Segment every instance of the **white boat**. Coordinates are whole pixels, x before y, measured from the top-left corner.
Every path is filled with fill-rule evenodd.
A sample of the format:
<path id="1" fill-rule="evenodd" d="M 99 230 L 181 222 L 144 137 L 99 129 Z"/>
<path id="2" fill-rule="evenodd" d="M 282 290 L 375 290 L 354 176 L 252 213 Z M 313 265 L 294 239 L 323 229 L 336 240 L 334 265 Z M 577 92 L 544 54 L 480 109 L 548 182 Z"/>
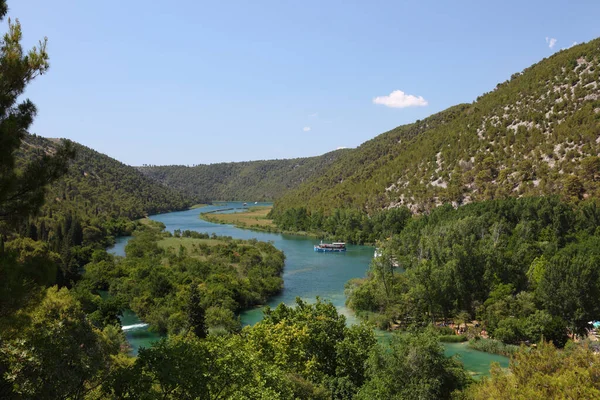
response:
<path id="1" fill-rule="evenodd" d="M 315 245 L 314 247 L 314 251 L 317 252 L 342 252 L 346 251 L 345 243 L 343 242 L 336 242 L 328 244 L 329 243 L 324 243 L 321 241 L 320 245 Z"/>

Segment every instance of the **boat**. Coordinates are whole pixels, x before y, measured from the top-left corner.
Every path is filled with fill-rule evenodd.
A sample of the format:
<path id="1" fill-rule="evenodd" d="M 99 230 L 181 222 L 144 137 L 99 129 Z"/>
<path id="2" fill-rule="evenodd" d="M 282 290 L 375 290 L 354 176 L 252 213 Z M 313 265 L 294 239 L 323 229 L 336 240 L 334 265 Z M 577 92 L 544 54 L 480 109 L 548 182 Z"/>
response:
<path id="1" fill-rule="evenodd" d="M 321 240 L 321 243 L 317 245 L 314 246 L 314 251 L 317 252 L 342 252 L 346 251 L 346 246 L 344 242 L 324 243 Z"/>
<path id="2" fill-rule="evenodd" d="M 247 203 L 245 202 L 244 201 L 243 206 L 247 206 Z"/>

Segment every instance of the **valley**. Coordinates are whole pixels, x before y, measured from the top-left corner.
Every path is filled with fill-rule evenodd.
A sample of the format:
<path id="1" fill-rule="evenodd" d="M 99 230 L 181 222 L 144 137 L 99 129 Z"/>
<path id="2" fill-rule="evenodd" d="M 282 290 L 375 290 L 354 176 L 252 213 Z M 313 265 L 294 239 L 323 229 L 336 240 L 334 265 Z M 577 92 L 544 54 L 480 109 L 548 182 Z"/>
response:
<path id="1" fill-rule="evenodd" d="M 25 52 L 20 22 L 0 0 L 0 20 L 8 22 L 0 51 L 0 398 L 88 400 L 109 399 L 269 399 L 294 400 L 600 398 L 600 302 L 600 38 L 555 49 L 559 37 L 545 36 L 546 55 L 532 50 L 528 33 L 515 40 L 522 21 L 551 20 L 547 7 L 518 4 L 524 19 L 511 18 L 511 51 L 472 22 L 482 20 L 494 35 L 508 37 L 501 11 L 475 7 L 449 18 L 462 5 L 438 5 L 435 13 L 420 3 L 382 6 L 311 4 L 234 5 L 170 5 L 163 15 L 136 0 L 105 16 L 96 4 L 15 6 L 32 25 L 56 37 L 56 75 L 45 76 L 50 67 L 46 36 Z M 456 27 L 436 34 L 438 12 L 471 33 L 456 41 Z M 580 30 L 593 25 L 594 6 L 572 26 Z M 468 99 L 500 75 L 509 78 Z M 68 138 L 73 137 L 126 161 L 120 161 Z M 567 38 L 568 15 L 554 28 Z M 266 160 L 226 162 L 222 160 L 246 160 L 253 154 L 265 155 Z M 475 46 L 485 38 L 498 54 Z M 40 111 L 27 96 L 40 100 Z"/>

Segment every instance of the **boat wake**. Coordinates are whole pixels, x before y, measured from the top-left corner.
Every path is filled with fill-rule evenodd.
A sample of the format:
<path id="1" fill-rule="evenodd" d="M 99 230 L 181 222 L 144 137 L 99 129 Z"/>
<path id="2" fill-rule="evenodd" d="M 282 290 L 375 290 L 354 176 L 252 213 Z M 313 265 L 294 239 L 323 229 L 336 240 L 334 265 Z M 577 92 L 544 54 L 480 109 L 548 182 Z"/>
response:
<path id="1" fill-rule="evenodd" d="M 128 331 L 138 329 L 144 328 L 148 326 L 148 324 L 146 323 L 137 323 L 139 324 L 134 324 L 130 325 L 122 326 L 122 330 L 124 331 Z"/>

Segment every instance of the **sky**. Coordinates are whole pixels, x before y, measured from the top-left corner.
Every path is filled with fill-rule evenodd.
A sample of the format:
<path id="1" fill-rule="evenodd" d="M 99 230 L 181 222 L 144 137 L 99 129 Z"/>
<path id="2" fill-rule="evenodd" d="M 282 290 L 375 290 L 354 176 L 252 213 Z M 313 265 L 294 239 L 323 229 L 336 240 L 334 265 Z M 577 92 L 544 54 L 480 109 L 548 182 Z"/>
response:
<path id="1" fill-rule="evenodd" d="M 564 48 L 600 37 L 600 0 L 454 1 L 209 1 L 173 0 L 169 2 L 146 0 L 8 0 L 10 19 L 18 18 L 23 28 L 23 47 L 30 48 L 46 35 L 51 67 L 47 74 L 37 78 L 24 94 L 38 106 L 38 114 L 30 131 L 45 137 L 66 137 L 131 165 L 190 165 L 222 162 L 314 156 L 343 147 L 354 147 L 394 127 L 415 121 L 459 103 L 470 102 L 523 69 Z"/>

